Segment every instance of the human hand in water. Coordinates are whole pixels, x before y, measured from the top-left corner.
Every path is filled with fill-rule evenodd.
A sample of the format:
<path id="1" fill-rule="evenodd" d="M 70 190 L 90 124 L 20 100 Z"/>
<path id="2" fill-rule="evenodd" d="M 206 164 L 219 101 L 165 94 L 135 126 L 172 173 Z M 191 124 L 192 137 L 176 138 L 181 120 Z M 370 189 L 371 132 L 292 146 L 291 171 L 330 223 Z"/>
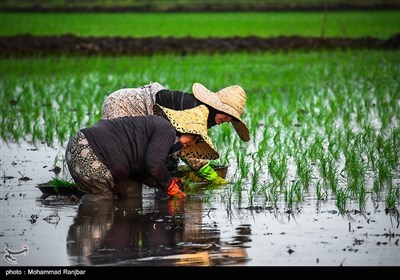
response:
<path id="1" fill-rule="evenodd" d="M 171 181 L 171 183 L 167 189 L 167 194 L 171 196 L 180 198 L 185 197 L 186 197 L 186 194 L 179 188 L 182 187 L 183 187 L 183 181 L 182 179 L 177 177 L 173 177 Z"/>

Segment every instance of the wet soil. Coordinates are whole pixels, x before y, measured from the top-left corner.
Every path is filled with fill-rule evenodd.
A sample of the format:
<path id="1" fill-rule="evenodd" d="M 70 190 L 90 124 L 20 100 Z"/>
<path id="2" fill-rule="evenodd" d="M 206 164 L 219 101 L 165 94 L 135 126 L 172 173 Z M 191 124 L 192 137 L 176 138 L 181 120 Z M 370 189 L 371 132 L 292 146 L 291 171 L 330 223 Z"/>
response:
<path id="1" fill-rule="evenodd" d="M 355 38 L 327 38 L 292 36 L 284 36 L 265 38 L 252 36 L 248 37 L 216 38 L 197 38 L 189 37 L 177 38 L 169 37 L 165 38 L 161 37 L 138 38 L 128 37 L 81 37 L 73 35 L 51 36 L 33 36 L 28 34 L 24 35 L 6 36 L 0 37 L 0 53 L 2 57 L 19 56 L 77 55 L 99 55 L 109 56 L 132 55 L 174 54 L 185 55 L 203 53 L 207 54 L 241 52 L 259 52 L 270 51 L 275 52 L 299 50 L 324 50 L 347 49 L 400 49 L 400 32 L 387 39 L 382 39 L 369 37 Z"/>

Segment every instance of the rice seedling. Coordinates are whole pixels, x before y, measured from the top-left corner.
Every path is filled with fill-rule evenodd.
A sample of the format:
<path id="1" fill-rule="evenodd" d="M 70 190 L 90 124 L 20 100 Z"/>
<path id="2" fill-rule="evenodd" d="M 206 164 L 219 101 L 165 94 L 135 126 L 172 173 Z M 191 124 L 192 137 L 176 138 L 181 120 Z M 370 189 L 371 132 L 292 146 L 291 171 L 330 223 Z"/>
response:
<path id="1" fill-rule="evenodd" d="M 390 168 L 387 163 L 387 162 L 384 158 L 380 157 L 378 161 L 378 166 L 377 175 L 380 188 L 384 188 L 386 183 L 390 181 L 392 177 L 391 178 Z"/>
<path id="2" fill-rule="evenodd" d="M 336 193 L 337 187 L 339 184 L 339 180 L 337 174 L 338 171 L 337 170 L 335 162 L 333 160 L 329 160 L 328 162 L 327 171 L 327 184 L 330 189 L 333 193 Z"/>
<path id="3" fill-rule="evenodd" d="M 151 57 L 85 58 L 1 59 L 0 97 L 4 100 L 1 107 L 1 136 L 5 142 L 27 140 L 33 143 L 45 141 L 49 146 L 65 144 L 69 136 L 80 128 L 93 123 L 101 117 L 101 105 L 106 95 L 118 88 L 141 85 L 151 80 L 159 82 L 173 89 L 188 91 L 194 81 L 203 81 L 212 89 L 217 90 L 234 82 L 243 86 L 247 93 L 246 113 L 242 118 L 248 124 L 252 140 L 246 144 L 242 142 L 229 124 L 210 129 L 210 135 L 222 157 L 216 162 L 231 165 L 231 184 L 223 189 L 204 191 L 203 196 L 207 199 L 220 195 L 229 205 L 237 199 L 242 203 L 247 193 L 251 205 L 261 198 L 276 207 L 282 199 L 292 206 L 303 199 L 306 192 L 320 200 L 335 198 L 343 214 L 349 201 L 356 201 L 361 210 L 370 195 L 375 199 L 386 198 L 387 207 L 398 207 L 400 197 L 397 183 L 399 176 L 400 138 L 398 100 L 400 85 L 396 77 L 400 70 L 400 61 L 398 51 L 379 52 L 371 51 L 273 54 L 238 54 L 207 56 L 201 55 L 181 57 L 168 55 Z M 245 69 L 233 73 L 230 69 Z M 133 65 L 143 65 L 139 69 Z"/>
<path id="4" fill-rule="evenodd" d="M 298 180 L 300 180 L 300 181 L 303 186 L 304 191 L 308 191 L 311 184 L 312 176 L 312 169 L 308 163 L 307 160 L 308 159 L 303 156 L 295 156 L 296 168 L 296 172 Z"/>
<path id="5" fill-rule="evenodd" d="M 249 173 L 251 164 L 246 160 L 246 154 L 239 152 L 241 151 L 235 150 L 236 159 L 238 168 L 239 168 L 240 173 L 239 182 L 243 182 L 243 180 L 247 178 Z M 241 187 L 236 190 L 240 191 L 241 189 Z"/>
<path id="6" fill-rule="evenodd" d="M 393 184 L 391 182 L 388 187 L 388 189 L 386 199 L 386 204 L 388 209 L 396 209 L 398 204 L 398 200 L 400 195 L 400 186 L 393 186 Z"/>
<path id="7" fill-rule="evenodd" d="M 350 197 L 348 196 L 347 191 L 346 189 L 338 189 L 336 193 L 336 205 L 338 209 L 340 214 L 344 215 L 346 212 L 346 206 L 347 202 Z"/>
<path id="8" fill-rule="evenodd" d="M 59 188 L 75 189 L 77 188 L 77 184 L 76 186 L 75 182 L 67 180 L 60 178 L 54 178 L 50 180 L 46 185 L 52 187 L 53 187 L 57 192 Z"/>
<path id="9" fill-rule="evenodd" d="M 251 178 L 251 184 L 249 190 L 249 205 L 252 206 L 253 206 L 254 200 L 254 196 L 258 194 L 259 177 L 260 173 L 259 173 L 257 165 L 254 164 L 253 166 L 253 170 Z"/>
<path id="10" fill-rule="evenodd" d="M 365 206 L 366 198 L 369 192 L 367 190 L 364 184 L 361 184 L 359 190 L 358 195 L 358 199 L 359 211 L 362 212 L 364 211 Z"/>
<path id="11" fill-rule="evenodd" d="M 286 162 L 287 161 L 285 156 L 284 155 L 276 154 L 270 154 L 269 159 L 268 166 L 268 170 L 270 174 L 272 179 L 277 181 L 280 189 L 280 191 L 284 191 L 286 188 L 286 182 L 287 174 L 288 170 Z"/>
<path id="12" fill-rule="evenodd" d="M 281 197 L 281 191 L 279 190 L 279 186 L 277 181 L 272 181 L 272 180 L 262 185 L 260 194 L 261 193 L 262 193 L 264 197 L 266 202 L 271 202 L 271 204 L 273 207 L 277 207 Z"/>

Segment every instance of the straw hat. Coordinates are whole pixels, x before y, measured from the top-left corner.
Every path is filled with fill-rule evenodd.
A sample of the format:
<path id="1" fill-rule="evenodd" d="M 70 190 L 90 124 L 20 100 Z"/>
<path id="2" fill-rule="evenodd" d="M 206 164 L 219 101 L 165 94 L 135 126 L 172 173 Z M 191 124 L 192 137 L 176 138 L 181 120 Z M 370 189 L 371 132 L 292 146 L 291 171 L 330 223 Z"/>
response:
<path id="1" fill-rule="evenodd" d="M 243 114 L 246 101 L 246 93 L 240 86 L 236 85 L 230 86 L 222 89 L 215 93 L 211 91 L 201 84 L 195 82 L 192 88 L 193 93 L 197 99 L 219 111 L 223 112 L 237 119 L 238 120 L 232 120 L 232 124 L 239 136 L 243 141 L 248 142 L 250 138 L 249 130 L 240 117 Z M 214 98 L 217 96 L 219 98 Z"/>
<path id="2" fill-rule="evenodd" d="M 179 133 L 187 133 L 199 135 L 202 139 L 198 141 L 195 145 L 182 149 L 179 155 L 185 157 L 189 157 L 213 160 L 219 158 L 219 154 L 214 147 L 211 140 L 208 135 L 207 122 L 209 111 L 205 105 L 201 105 L 190 109 L 179 111 L 174 110 L 155 104 L 153 110 L 156 115 L 165 115 Z"/>

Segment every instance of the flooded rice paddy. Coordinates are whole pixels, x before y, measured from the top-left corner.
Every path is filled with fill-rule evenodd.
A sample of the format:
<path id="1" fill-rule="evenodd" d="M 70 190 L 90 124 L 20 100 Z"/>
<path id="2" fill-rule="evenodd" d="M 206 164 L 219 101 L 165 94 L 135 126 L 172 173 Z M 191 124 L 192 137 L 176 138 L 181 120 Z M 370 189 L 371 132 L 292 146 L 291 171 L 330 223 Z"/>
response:
<path id="1" fill-rule="evenodd" d="M 250 208 L 245 193 L 239 204 L 235 199 L 229 204 L 223 187 L 208 197 L 203 193 L 189 195 L 186 201 L 179 203 L 163 200 L 157 200 L 152 189 L 145 188 L 143 198 L 82 206 L 74 197 L 62 196 L 43 196 L 37 185 L 56 177 L 54 165 L 61 167 L 60 175 L 65 176 L 66 171 L 57 159 L 64 154 L 63 149 L 52 149 L 40 144 L 37 148 L 27 144 L 9 144 L 1 141 L 1 192 L 0 196 L 1 212 L 1 267 L 22 266 L 221 266 L 400 266 L 400 243 L 399 216 L 397 212 L 387 210 L 384 201 L 367 200 L 363 213 L 358 211 L 357 203 L 349 207 L 345 214 L 340 214 L 334 200 L 318 201 L 311 195 L 289 210 L 283 202 L 272 208 L 256 200 Z M 227 175 L 229 179 L 234 169 L 230 169 Z"/>

